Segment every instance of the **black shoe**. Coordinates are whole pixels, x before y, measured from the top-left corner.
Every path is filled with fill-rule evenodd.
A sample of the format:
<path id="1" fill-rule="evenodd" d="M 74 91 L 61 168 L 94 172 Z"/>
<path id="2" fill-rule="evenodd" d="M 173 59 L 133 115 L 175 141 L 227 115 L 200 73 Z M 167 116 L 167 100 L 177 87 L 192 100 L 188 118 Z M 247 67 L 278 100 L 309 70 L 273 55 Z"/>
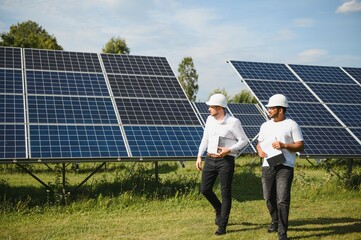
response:
<path id="1" fill-rule="evenodd" d="M 214 234 L 217 235 L 222 235 L 226 234 L 226 227 L 223 227 L 219 226 L 218 229 Z"/>
<path id="2" fill-rule="evenodd" d="M 215 221 L 215 225 L 219 226 L 221 222 L 221 216 L 220 212 L 216 212 Z"/>
<path id="3" fill-rule="evenodd" d="M 278 222 L 274 221 L 272 221 L 270 226 L 269 227 L 267 231 L 268 233 L 277 232 L 278 230 Z"/>
<path id="4" fill-rule="evenodd" d="M 288 238 L 286 233 L 282 234 L 278 234 L 279 240 L 289 240 L 289 238 Z"/>

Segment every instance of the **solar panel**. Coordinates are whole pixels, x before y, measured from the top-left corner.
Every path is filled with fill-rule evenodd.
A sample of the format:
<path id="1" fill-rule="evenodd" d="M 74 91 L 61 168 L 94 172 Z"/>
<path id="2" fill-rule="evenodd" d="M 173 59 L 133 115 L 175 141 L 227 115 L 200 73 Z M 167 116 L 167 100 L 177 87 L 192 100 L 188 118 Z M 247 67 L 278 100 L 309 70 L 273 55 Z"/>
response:
<path id="1" fill-rule="evenodd" d="M 290 64 L 289 66 L 293 69 L 302 80 L 306 82 L 319 83 L 327 83 L 348 84 L 354 84 L 355 82 L 344 73 L 339 67 L 319 66 L 298 65 Z"/>
<path id="2" fill-rule="evenodd" d="M 0 68 L 20 69 L 22 68 L 21 61 L 21 49 L 19 48 L 13 48 L 1 47 L 0 50 Z"/>
<path id="3" fill-rule="evenodd" d="M 348 73 L 356 80 L 361 84 L 361 68 L 355 68 L 347 67 L 342 68 Z"/>
<path id="4" fill-rule="evenodd" d="M 9 159 L 26 158 L 32 161 L 70 160 L 151 158 L 180 157 L 194 158 L 197 154 L 203 129 L 192 105 L 187 98 L 165 57 L 102 54 L 32 49 L 0 48 L 0 113 L 0 155 L 0 159 Z"/>
<path id="5" fill-rule="evenodd" d="M 354 84 L 316 84 L 310 83 L 308 84 L 311 88 L 319 97 L 324 103 L 333 103 L 354 104 L 361 104 L 361 86 Z"/>
<path id="6" fill-rule="evenodd" d="M 290 102 L 290 106 L 287 110 L 287 115 L 298 123 L 302 128 L 306 144 L 305 151 L 301 153 L 301 156 L 339 156 L 356 157 L 360 156 L 361 150 L 359 131 L 360 124 L 359 123 L 360 115 L 358 109 L 361 109 L 361 89 L 360 85 L 347 75 L 341 68 L 335 67 L 315 66 L 275 64 L 270 64 L 258 63 L 235 61 L 229 61 L 249 88 L 264 105 L 268 102 L 269 97 L 278 93 L 284 94 Z M 347 72 L 356 79 L 361 70 L 356 68 L 342 68 Z M 291 72 L 293 76 L 288 76 Z"/>
<path id="7" fill-rule="evenodd" d="M 257 79 L 262 80 L 268 79 L 275 80 L 298 81 L 298 80 L 292 73 L 284 64 L 272 63 L 249 62 L 239 61 L 230 61 L 234 67 L 244 79 Z"/>
<path id="8" fill-rule="evenodd" d="M 0 47 L 0 159 L 23 159 L 27 157 L 26 144 L 25 116 L 24 115 L 24 103 L 23 88 L 22 75 L 21 48 L 16 48 Z"/>
<path id="9" fill-rule="evenodd" d="M 271 96 L 277 93 L 283 94 L 288 97 L 288 100 L 292 102 L 305 102 L 314 103 L 318 101 L 312 93 L 300 82 L 295 82 L 283 81 L 285 82 L 277 81 L 270 81 L 252 80 L 246 79 L 246 83 L 258 98 L 261 101 L 268 101 Z"/>
<path id="10" fill-rule="evenodd" d="M 144 157 L 191 157 L 197 155 L 199 143 L 203 133 L 203 128 L 195 126 L 190 127 L 184 126 L 125 126 L 125 132 L 127 136 L 129 145 L 133 156 Z"/>
<path id="11" fill-rule="evenodd" d="M 96 73 L 94 72 L 102 73 L 101 66 L 97 54 L 93 53 L 70 52 L 66 51 L 54 51 L 50 50 L 30 49 L 24 49 L 25 53 L 25 68 L 31 70 L 42 70 L 61 71 L 84 72 L 89 72 Z"/>

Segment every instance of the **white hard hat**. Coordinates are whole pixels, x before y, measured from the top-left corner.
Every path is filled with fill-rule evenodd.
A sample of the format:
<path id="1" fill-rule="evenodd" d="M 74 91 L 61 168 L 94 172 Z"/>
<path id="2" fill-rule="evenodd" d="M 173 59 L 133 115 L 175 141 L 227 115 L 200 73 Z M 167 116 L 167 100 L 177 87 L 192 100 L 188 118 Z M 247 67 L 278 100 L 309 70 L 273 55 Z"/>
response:
<path id="1" fill-rule="evenodd" d="M 276 94 L 271 97 L 270 98 L 268 104 L 267 103 L 266 107 L 274 107 L 278 106 L 285 107 L 289 107 L 287 98 L 284 95 L 280 94 Z"/>
<path id="2" fill-rule="evenodd" d="M 227 108 L 227 98 L 222 94 L 218 93 L 213 95 L 212 95 L 209 100 L 209 101 L 205 103 L 210 106 L 220 106 L 224 108 Z"/>

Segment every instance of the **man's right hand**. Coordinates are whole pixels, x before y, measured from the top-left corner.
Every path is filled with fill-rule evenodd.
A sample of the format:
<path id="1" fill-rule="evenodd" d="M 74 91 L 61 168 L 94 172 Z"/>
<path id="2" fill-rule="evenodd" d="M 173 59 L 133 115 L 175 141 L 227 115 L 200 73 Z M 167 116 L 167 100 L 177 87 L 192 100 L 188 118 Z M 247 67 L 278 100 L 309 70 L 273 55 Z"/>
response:
<path id="1" fill-rule="evenodd" d="M 197 170 L 202 171 L 203 167 L 202 169 L 202 157 L 198 156 L 197 158 L 196 165 Z"/>

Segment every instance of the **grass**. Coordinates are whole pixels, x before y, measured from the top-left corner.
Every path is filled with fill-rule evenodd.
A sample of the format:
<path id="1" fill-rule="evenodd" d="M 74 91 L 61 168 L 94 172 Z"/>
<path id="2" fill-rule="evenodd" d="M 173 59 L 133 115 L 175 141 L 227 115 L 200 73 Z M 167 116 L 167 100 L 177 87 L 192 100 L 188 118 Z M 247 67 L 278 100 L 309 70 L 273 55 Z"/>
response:
<path id="1" fill-rule="evenodd" d="M 237 160 L 236 172 L 233 184 L 233 204 L 227 234 L 220 237 L 212 235 L 216 228 L 214 224 L 214 214 L 208 202 L 199 193 L 200 173 L 195 170 L 194 162 L 185 162 L 185 168 L 174 162 L 159 162 L 159 182 L 154 177 L 154 165 L 150 163 L 137 163 L 133 169 L 133 163 L 110 163 L 80 188 L 77 194 L 71 193 L 64 202 L 61 195 L 48 193 L 45 188 L 28 175 L 23 173 L 14 165 L 0 165 L 0 239 L 184 239 L 277 239 L 277 235 L 265 233 L 270 220 L 262 195 L 259 160 L 251 157 L 243 157 Z M 351 184 L 317 166 L 313 166 L 305 160 L 298 160 L 292 191 L 289 236 L 293 239 L 361 239 L 361 200 L 360 185 L 361 167 L 359 162 L 355 162 Z M 81 164 L 78 172 L 69 169 L 67 172 L 68 190 L 72 191 L 92 170 L 94 163 Z M 42 165 L 30 165 L 35 174 L 56 189 L 59 189 L 59 175 L 55 167 L 55 173 Z M 332 167 L 342 175 L 345 175 L 345 163 L 340 162 Z M 216 192 L 220 192 L 217 185 Z"/>

